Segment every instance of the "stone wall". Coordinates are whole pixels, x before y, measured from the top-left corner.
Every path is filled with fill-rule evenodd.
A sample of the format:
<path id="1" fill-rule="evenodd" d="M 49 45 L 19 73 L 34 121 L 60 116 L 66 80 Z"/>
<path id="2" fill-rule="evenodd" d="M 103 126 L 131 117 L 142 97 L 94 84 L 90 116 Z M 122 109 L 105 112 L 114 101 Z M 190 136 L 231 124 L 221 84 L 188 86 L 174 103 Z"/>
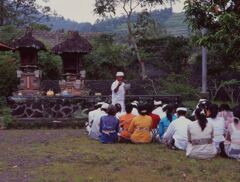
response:
<path id="1" fill-rule="evenodd" d="M 91 108 L 94 103 L 95 103 L 95 99 L 84 98 L 80 98 L 64 97 L 66 98 L 60 97 L 10 97 L 8 103 L 10 107 L 12 110 L 12 115 L 17 118 L 73 118 L 76 111 L 81 111 L 84 116 L 84 111 L 86 111 L 86 108 Z"/>
<path id="2" fill-rule="evenodd" d="M 72 118 L 83 119 L 87 118 L 88 113 L 93 107 L 96 102 L 103 101 L 111 104 L 111 98 L 108 94 L 108 96 L 100 96 L 78 97 L 28 97 L 24 96 L 10 97 L 8 100 L 8 104 L 12 111 L 12 115 L 16 118 L 25 118 L 29 119 L 34 118 L 42 118 L 55 119 L 62 118 L 60 119 Z M 153 102 L 154 99 L 161 99 L 165 103 L 180 103 L 181 101 L 180 96 L 174 96 L 144 95 L 128 95 L 126 98 L 126 102 L 130 102 L 134 100 L 137 100 L 143 103 L 149 102 Z"/>

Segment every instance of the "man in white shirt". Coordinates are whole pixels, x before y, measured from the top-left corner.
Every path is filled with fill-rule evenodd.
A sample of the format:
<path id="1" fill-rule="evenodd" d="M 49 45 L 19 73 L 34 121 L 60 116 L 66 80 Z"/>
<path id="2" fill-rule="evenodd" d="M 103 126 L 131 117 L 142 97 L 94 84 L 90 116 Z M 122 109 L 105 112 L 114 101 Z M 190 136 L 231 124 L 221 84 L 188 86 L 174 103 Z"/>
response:
<path id="1" fill-rule="evenodd" d="M 134 100 L 131 104 L 133 107 L 131 114 L 135 115 L 136 116 L 140 115 L 139 114 L 138 110 L 138 106 L 139 102 L 135 100 L 135 102 Z"/>
<path id="2" fill-rule="evenodd" d="M 188 142 L 187 131 L 188 125 L 193 122 L 190 121 L 190 120 L 185 117 L 187 112 L 187 108 L 182 107 L 178 107 L 177 110 L 178 119 L 177 119 L 170 124 L 168 128 L 163 137 L 163 140 L 170 148 L 175 149 L 186 150 Z"/>
<path id="3" fill-rule="evenodd" d="M 101 107 L 101 111 L 97 113 L 95 113 L 95 114 L 92 125 L 91 129 L 89 133 L 89 137 L 96 140 L 99 140 L 100 133 L 99 128 L 100 130 L 100 121 L 101 117 L 107 115 L 107 110 L 109 106 L 109 104 L 105 103 L 103 103 Z"/>
<path id="4" fill-rule="evenodd" d="M 101 112 L 101 107 L 103 103 L 104 102 L 99 102 L 95 104 L 95 109 L 89 112 L 88 115 L 88 123 L 87 121 L 85 125 L 86 127 L 87 132 L 89 135 L 92 125 L 93 121 L 96 115 Z"/>
<path id="5" fill-rule="evenodd" d="M 125 92 L 126 94 L 124 79 L 124 73 L 122 72 L 117 72 L 116 76 L 116 80 L 112 83 L 111 89 L 112 93 L 112 105 L 116 105 L 114 104 L 118 103 L 120 104 L 122 108 L 122 112 L 125 112 Z"/>
<path id="6" fill-rule="evenodd" d="M 154 100 L 154 104 L 155 108 L 152 112 L 152 113 L 157 115 L 161 118 L 159 119 L 163 119 L 160 117 L 163 116 L 163 112 L 164 114 L 162 107 L 162 101 L 160 101 Z"/>

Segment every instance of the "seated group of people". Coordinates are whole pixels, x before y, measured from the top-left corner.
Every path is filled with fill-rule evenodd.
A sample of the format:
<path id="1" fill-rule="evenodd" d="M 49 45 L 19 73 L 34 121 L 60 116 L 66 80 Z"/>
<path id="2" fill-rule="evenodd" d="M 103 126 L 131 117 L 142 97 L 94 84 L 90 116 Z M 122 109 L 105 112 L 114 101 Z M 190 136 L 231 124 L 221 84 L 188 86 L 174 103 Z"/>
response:
<path id="1" fill-rule="evenodd" d="M 205 99 L 201 99 L 191 116 L 187 118 L 188 109 L 184 107 L 177 107 L 176 104 L 167 104 L 163 105 L 161 101 L 155 101 L 151 104 L 140 104 L 136 101 L 125 105 L 126 112 L 121 112 L 121 104 L 111 105 L 106 103 L 100 102 L 95 105 L 95 110 L 89 112 L 88 122 L 86 123 L 86 127 L 89 137 L 93 139 L 98 140 L 102 143 L 114 143 L 118 142 L 131 143 L 146 143 L 157 142 L 165 144 L 171 149 L 185 150 L 188 157 L 199 159 L 209 159 L 215 157 L 218 153 L 222 156 L 236 159 L 240 159 L 240 105 L 232 110 L 228 106 L 224 104 L 220 106 L 211 103 Z"/>

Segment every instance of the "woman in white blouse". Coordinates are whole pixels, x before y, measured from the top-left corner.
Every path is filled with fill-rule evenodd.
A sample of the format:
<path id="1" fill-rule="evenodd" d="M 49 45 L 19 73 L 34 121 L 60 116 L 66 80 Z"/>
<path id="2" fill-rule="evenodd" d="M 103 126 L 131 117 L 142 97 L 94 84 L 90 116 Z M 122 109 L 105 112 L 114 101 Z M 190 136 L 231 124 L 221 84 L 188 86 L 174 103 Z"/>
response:
<path id="1" fill-rule="evenodd" d="M 213 136 L 214 134 L 212 125 L 207 120 L 203 110 L 199 108 L 195 110 L 195 115 L 196 121 L 195 121 L 188 125 L 188 145 L 186 151 L 186 155 L 191 158 L 202 159 L 209 159 L 213 158 L 217 154 L 217 150 L 214 144 L 213 143 Z"/>
<path id="2" fill-rule="evenodd" d="M 218 105 L 214 104 L 210 104 L 207 109 L 207 119 L 209 123 L 213 126 L 214 133 L 213 140 L 215 145 L 219 152 L 220 152 L 220 149 L 219 144 L 224 141 L 225 141 L 224 135 L 225 133 L 225 121 L 223 117 L 219 117 L 218 114 Z"/>
<path id="3" fill-rule="evenodd" d="M 226 140 L 224 143 L 220 143 L 221 151 L 222 156 L 226 157 L 227 156 L 235 159 L 240 160 L 240 107 L 238 107 L 234 109 L 234 122 L 230 124 L 227 131 Z"/>

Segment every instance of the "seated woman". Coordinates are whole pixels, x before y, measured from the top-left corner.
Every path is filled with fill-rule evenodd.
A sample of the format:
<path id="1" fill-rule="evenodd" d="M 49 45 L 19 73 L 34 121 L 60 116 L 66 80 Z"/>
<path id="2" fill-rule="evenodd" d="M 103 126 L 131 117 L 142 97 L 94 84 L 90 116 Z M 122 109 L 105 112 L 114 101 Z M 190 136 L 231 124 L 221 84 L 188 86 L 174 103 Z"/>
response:
<path id="1" fill-rule="evenodd" d="M 210 104 L 207 109 L 207 119 L 209 123 L 213 126 L 214 134 L 213 140 L 215 144 L 215 145 L 219 152 L 220 152 L 219 144 L 224 141 L 225 141 L 224 135 L 225 133 L 225 122 L 223 117 L 218 117 L 218 105 L 214 104 Z"/>
<path id="2" fill-rule="evenodd" d="M 187 130 L 188 136 L 188 143 L 186 151 L 186 156 L 191 157 L 189 158 L 204 159 L 210 159 L 216 156 L 217 152 L 217 150 L 214 144 L 213 143 L 213 126 L 208 122 L 202 109 L 199 108 L 195 110 L 195 115 L 196 121 L 195 121 L 188 125 L 188 132 Z"/>
<path id="3" fill-rule="evenodd" d="M 157 138 L 157 136 L 158 132 L 157 127 L 160 121 L 160 119 L 159 115 L 153 113 L 154 105 L 152 104 L 147 104 L 147 108 L 148 114 L 152 119 L 152 124 L 151 129 L 153 141 L 154 142 L 158 141 Z"/>
<path id="4" fill-rule="evenodd" d="M 118 142 L 119 123 L 119 120 L 115 117 L 116 111 L 116 109 L 114 105 L 109 105 L 107 112 L 108 115 L 106 116 L 102 116 L 100 120 L 100 130 L 99 128 L 100 134 L 100 142 L 103 143 L 113 143 Z"/>
<path id="5" fill-rule="evenodd" d="M 158 133 L 160 141 L 162 140 L 163 136 L 171 122 L 177 119 L 177 117 L 174 113 L 174 106 L 170 104 L 167 107 L 166 113 L 166 117 L 163 118 L 162 117 L 158 126 Z"/>
<path id="6" fill-rule="evenodd" d="M 219 117 L 223 117 L 225 121 L 225 129 L 227 129 L 230 124 L 233 123 L 234 119 L 233 113 L 230 108 L 228 104 L 221 104 L 219 108 L 218 118 Z"/>
<path id="7" fill-rule="evenodd" d="M 222 150 L 224 149 L 225 152 L 228 157 L 240 160 L 240 107 L 236 107 L 238 108 L 235 108 L 233 113 L 234 115 L 234 122 L 230 124 L 228 128 L 227 133 L 226 139 L 224 147 L 226 149 L 222 148 L 223 144 L 221 142 L 220 146 Z"/>
<path id="8" fill-rule="evenodd" d="M 129 127 L 132 121 L 135 116 L 131 113 L 133 108 L 134 107 L 130 104 L 127 104 L 125 110 L 126 108 L 126 114 L 119 117 L 121 118 L 119 118 L 121 130 L 120 133 L 120 142 L 128 142 L 126 143 L 130 142 L 130 138 L 131 134 L 128 129 L 129 129 Z"/>
<path id="9" fill-rule="evenodd" d="M 132 121 L 129 128 L 129 132 L 131 133 L 131 138 L 130 138 L 133 143 L 150 143 L 152 139 L 151 132 L 152 121 L 151 117 L 147 115 L 147 109 L 145 105 L 141 105 L 138 107 L 138 111 L 140 115 L 135 117 Z"/>

